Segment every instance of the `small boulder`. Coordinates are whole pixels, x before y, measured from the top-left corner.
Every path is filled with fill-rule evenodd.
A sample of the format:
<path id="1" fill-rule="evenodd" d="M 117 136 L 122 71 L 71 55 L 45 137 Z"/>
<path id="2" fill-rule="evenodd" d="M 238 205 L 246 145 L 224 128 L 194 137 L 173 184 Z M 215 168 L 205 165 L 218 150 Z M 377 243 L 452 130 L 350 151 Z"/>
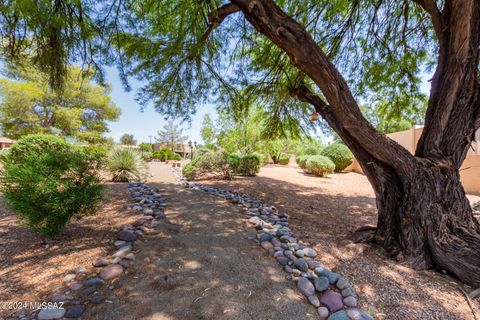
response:
<path id="1" fill-rule="evenodd" d="M 121 265 L 117 264 L 112 264 L 108 266 L 103 268 L 100 273 L 100 277 L 105 280 L 110 280 L 116 278 L 122 274 L 124 269 L 123 268 Z"/>
<path id="2" fill-rule="evenodd" d="M 315 289 L 311 281 L 306 278 L 302 277 L 300 277 L 297 284 L 297 287 L 301 293 L 307 297 L 314 295 Z"/>

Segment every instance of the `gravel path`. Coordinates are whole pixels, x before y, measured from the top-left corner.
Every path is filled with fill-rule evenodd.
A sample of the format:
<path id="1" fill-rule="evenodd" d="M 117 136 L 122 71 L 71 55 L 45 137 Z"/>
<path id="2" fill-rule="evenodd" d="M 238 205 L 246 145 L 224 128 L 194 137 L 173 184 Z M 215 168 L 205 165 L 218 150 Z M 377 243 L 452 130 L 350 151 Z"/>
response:
<path id="1" fill-rule="evenodd" d="M 161 189 L 167 200 L 166 220 L 158 228 L 159 232 L 136 242 L 136 263 L 129 269 L 129 273 L 114 284 L 113 294 L 108 298 L 111 302 L 92 307 L 84 316 L 85 319 L 312 319 L 317 318 L 316 311 L 298 292 L 294 283 L 285 279 L 285 274 L 277 263 L 263 250 L 246 238 L 255 235 L 255 231 L 244 228 L 240 209 L 216 197 L 181 188 L 175 181 L 169 166 L 162 164 L 153 164 L 151 170 L 154 176 L 150 179 L 151 185 Z"/>

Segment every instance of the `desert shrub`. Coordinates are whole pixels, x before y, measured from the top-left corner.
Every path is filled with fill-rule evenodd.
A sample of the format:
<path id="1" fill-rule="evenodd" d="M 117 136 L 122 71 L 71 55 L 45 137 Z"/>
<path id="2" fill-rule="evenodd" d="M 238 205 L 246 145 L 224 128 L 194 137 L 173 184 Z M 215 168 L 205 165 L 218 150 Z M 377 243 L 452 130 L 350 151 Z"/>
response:
<path id="1" fill-rule="evenodd" d="M 308 146 L 301 151 L 301 155 L 320 155 L 322 151 L 322 149 L 317 147 L 312 146 Z"/>
<path id="2" fill-rule="evenodd" d="M 257 153 L 253 153 L 259 158 L 260 162 L 260 166 L 262 167 L 268 164 L 269 160 L 269 156 L 265 154 Z"/>
<path id="3" fill-rule="evenodd" d="M 330 173 L 334 172 L 335 166 L 335 165 L 329 158 L 324 156 L 315 155 L 309 157 L 306 162 L 305 171 L 308 173 L 318 176 L 322 176 L 322 177 L 327 175 Z"/>
<path id="4" fill-rule="evenodd" d="M 344 144 L 340 143 L 333 143 L 325 148 L 322 152 L 321 155 L 325 156 L 331 159 L 335 166 L 335 171 L 337 172 L 342 170 L 349 166 L 353 161 L 353 155 L 349 149 Z"/>
<path id="5" fill-rule="evenodd" d="M 307 168 L 306 167 L 306 163 L 309 157 L 312 157 L 309 155 L 301 155 L 296 157 L 296 161 L 299 167 L 303 169 Z"/>
<path id="6" fill-rule="evenodd" d="M 107 166 L 109 171 L 112 176 L 112 181 L 118 182 L 141 181 L 145 180 L 148 174 L 148 165 L 143 158 L 141 152 L 132 148 L 114 148 L 108 156 L 108 162 Z"/>
<path id="7" fill-rule="evenodd" d="M 177 153 L 174 153 L 172 157 L 172 160 L 176 160 L 177 161 L 181 160 L 181 155 Z"/>
<path id="8" fill-rule="evenodd" d="M 255 154 L 245 154 L 241 155 L 235 154 L 229 154 L 229 162 L 234 172 L 239 175 L 246 176 L 255 176 L 259 172 L 260 168 L 260 158 Z"/>
<path id="9" fill-rule="evenodd" d="M 207 153 L 211 153 L 215 151 L 212 151 L 212 150 L 208 148 L 203 147 L 201 148 L 197 148 L 199 149 L 195 150 L 194 155 L 197 157 L 201 156 Z"/>
<path id="10" fill-rule="evenodd" d="M 279 159 L 278 163 L 281 165 L 288 165 L 290 160 L 290 155 L 282 155 Z"/>
<path id="11" fill-rule="evenodd" d="M 225 152 L 210 152 L 204 154 L 200 156 L 195 156 L 194 159 L 183 167 L 182 172 L 185 178 L 189 180 L 193 180 L 208 177 L 214 177 L 224 179 L 231 179 L 233 176 L 233 170 L 230 164 L 229 159 L 229 154 Z"/>
<path id="12" fill-rule="evenodd" d="M 29 135 L 18 140 L 3 160 L 3 169 L 0 176 L 1 187 L 7 206 L 16 213 L 20 221 L 30 228 L 34 230 L 50 236 L 58 234 L 72 217 L 79 217 L 94 213 L 97 206 L 102 197 L 102 186 L 99 171 L 104 164 L 105 152 L 96 147 L 84 147 L 76 146 L 59 137 L 50 135 Z"/>
<path id="13" fill-rule="evenodd" d="M 140 143 L 139 145 L 139 149 L 144 152 L 151 153 L 153 153 L 153 149 L 151 144 L 147 143 Z"/>
<path id="14" fill-rule="evenodd" d="M 161 161 L 171 160 L 175 157 L 175 153 L 171 150 L 167 148 L 164 147 L 159 150 L 154 152 L 152 156 L 152 157 Z"/>
<path id="15" fill-rule="evenodd" d="M 151 161 L 153 158 L 153 153 L 151 152 L 140 151 L 141 155 L 143 160 L 147 162 Z"/>

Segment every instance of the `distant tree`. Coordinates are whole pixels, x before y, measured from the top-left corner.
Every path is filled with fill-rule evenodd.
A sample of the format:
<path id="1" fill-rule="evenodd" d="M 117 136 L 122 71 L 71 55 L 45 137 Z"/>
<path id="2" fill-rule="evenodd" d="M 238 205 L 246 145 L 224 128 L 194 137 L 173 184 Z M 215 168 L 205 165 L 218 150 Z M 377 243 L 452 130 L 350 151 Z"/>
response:
<path id="1" fill-rule="evenodd" d="M 139 144 L 140 150 L 141 150 L 145 152 L 153 152 L 152 144 L 143 142 Z"/>
<path id="2" fill-rule="evenodd" d="M 120 138 L 120 143 L 123 145 L 134 145 L 136 144 L 136 140 L 134 139 L 134 135 L 132 134 L 128 134 L 124 133 Z"/>
<path id="3" fill-rule="evenodd" d="M 163 129 L 158 131 L 157 134 L 156 141 L 162 144 L 167 144 L 173 152 L 175 150 L 175 146 L 185 143 L 189 136 L 183 135 L 183 129 L 179 125 L 174 123 L 173 121 L 169 121 L 164 125 Z"/>
<path id="4" fill-rule="evenodd" d="M 111 89 L 92 83 L 93 75 L 89 73 L 85 74 L 82 79 L 80 67 L 68 67 L 68 77 L 64 88 L 61 93 L 50 88 L 48 84 L 48 76 L 29 66 L 18 66 L 14 69 L 10 69 L 8 73 L 10 79 L 0 79 L 0 127 L 5 136 L 16 139 L 28 134 L 47 133 L 73 138 L 74 140 L 95 143 L 105 140 L 103 136 L 108 130 L 107 121 L 116 121 L 122 111 L 114 104 L 109 95 Z"/>
<path id="5" fill-rule="evenodd" d="M 215 125 L 209 114 L 208 113 L 204 115 L 201 129 L 200 130 L 201 137 L 207 148 L 210 148 L 215 145 L 217 139 L 216 134 L 216 130 Z"/>

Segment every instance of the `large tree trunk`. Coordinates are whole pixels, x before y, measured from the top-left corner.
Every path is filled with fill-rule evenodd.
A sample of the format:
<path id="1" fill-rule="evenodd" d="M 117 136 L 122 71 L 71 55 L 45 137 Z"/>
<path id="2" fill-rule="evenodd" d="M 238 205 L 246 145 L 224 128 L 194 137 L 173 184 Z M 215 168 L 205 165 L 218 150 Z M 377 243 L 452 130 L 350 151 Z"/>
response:
<path id="1" fill-rule="evenodd" d="M 480 125 L 480 93 L 478 81 L 478 68 L 480 36 L 480 0 L 446 1 L 443 13 L 437 8 L 434 0 L 416 0 L 431 16 L 439 41 L 439 60 L 433 82 L 424 131 L 415 156 L 373 128 L 363 116 L 344 79 L 319 46 L 303 28 L 270 0 L 232 0 L 254 27 L 287 53 L 294 65 L 312 79 L 325 96 L 327 103 L 305 86 L 292 91 L 303 101 L 312 104 L 349 147 L 359 161 L 376 193 L 378 213 L 378 224 L 373 237 L 393 256 L 408 261 L 413 268 L 421 269 L 433 266 L 447 270 L 468 284 L 480 286 L 480 225 L 474 218 L 459 178 L 459 169 L 465 157 L 474 132 Z"/>

